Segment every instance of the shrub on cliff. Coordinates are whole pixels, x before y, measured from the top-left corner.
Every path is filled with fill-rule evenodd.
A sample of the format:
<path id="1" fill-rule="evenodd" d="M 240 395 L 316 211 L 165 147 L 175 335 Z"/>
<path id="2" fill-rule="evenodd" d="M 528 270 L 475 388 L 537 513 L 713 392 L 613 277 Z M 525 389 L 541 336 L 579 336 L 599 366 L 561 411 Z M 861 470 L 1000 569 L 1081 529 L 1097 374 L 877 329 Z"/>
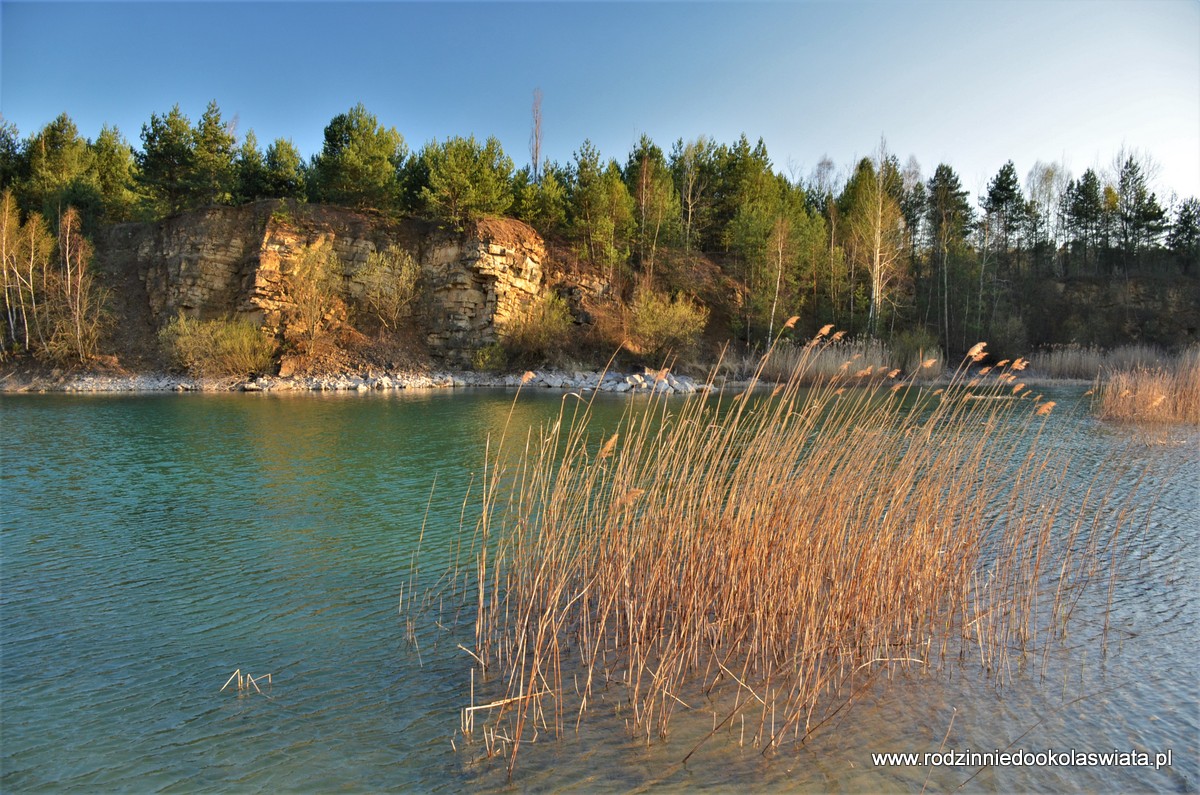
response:
<path id="1" fill-rule="evenodd" d="M 327 330 L 329 319 L 338 305 L 342 284 L 342 264 L 328 239 L 304 250 L 299 258 L 290 264 L 284 271 L 288 295 L 291 305 L 287 313 L 289 337 L 299 336 L 310 345 Z"/>
<path id="2" fill-rule="evenodd" d="M 548 293 L 535 303 L 527 314 L 509 324 L 503 345 L 510 361 L 528 363 L 553 359 L 564 351 L 569 343 L 573 322 L 569 309 L 565 301 L 555 293 Z"/>
<path id="3" fill-rule="evenodd" d="M 658 359 L 671 355 L 685 354 L 694 347 L 707 325 L 709 310 L 681 295 L 672 300 L 665 295 L 651 289 L 639 289 L 630 308 L 630 330 L 635 343 L 645 355 Z"/>
<path id="4" fill-rule="evenodd" d="M 249 321 L 240 319 L 199 321 L 180 314 L 159 332 L 159 341 L 174 363 L 194 376 L 215 378 L 228 377 L 241 377 L 266 371 L 271 367 L 276 344 Z"/>
<path id="5" fill-rule="evenodd" d="M 368 313 L 378 322 L 382 329 L 392 332 L 396 331 L 402 322 L 411 315 L 412 307 L 419 293 L 420 266 L 408 251 L 395 244 L 382 251 L 372 252 L 358 276 L 363 285 L 361 300 Z"/>

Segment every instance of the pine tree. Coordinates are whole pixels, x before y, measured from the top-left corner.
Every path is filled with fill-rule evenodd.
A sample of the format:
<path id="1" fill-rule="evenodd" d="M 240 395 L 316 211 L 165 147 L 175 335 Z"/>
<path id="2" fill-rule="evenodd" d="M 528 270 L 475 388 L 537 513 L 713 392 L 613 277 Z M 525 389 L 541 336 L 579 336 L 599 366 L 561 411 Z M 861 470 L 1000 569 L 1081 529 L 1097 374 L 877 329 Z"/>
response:
<path id="1" fill-rule="evenodd" d="M 190 196 L 189 201 L 190 207 L 232 203 L 234 190 L 237 186 L 237 168 L 235 162 L 236 140 L 232 130 L 223 122 L 218 104 L 214 100 L 209 102 L 193 134 L 194 150 L 192 169 L 188 179 Z"/>
<path id="2" fill-rule="evenodd" d="M 403 138 L 394 128 L 386 128 L 360 103 L 344 114 L 337 115 L 325 129 L 323 150 L 313 158 L 310 196 L 316 201 L 347 206 L 388 210 L 397 208 L 400 196 L 399 172 L 408 153 Z"/>
<path id="3" fill-rule="evenodd" d="M 143 145 L 138 160 L 139 169 L 137 178 L 155 215 L 170 215 L 178 213 L 188 206 L 191 180 L 195 167 L 194 134 L 190 122 L 177 105 L 164 116 L 152 114 L 149 122 L 143 126 L 141 134 Z"/>

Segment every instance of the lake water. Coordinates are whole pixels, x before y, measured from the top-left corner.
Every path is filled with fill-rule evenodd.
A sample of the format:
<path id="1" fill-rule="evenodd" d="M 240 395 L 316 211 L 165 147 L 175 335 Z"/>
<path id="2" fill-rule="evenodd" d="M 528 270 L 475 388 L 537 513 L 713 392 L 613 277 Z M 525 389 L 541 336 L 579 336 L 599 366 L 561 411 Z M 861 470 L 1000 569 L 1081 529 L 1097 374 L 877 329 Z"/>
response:
<path id="1" fill-rule="evenodd" d="M 513 395 L 501 391 L 326 395 L 0 396 L 0 645 L 0 791 L 31 791 L 416 791 L 769 790 L 946 790 L 1100 791 L 1104 790 L 1195 791 L 1200 784 L 1200 650 L 1198 436 L 1179 428 L 1150 434 L 1102 425 L 1076 410 L 1081 390 L 1063 389 L 1050 432 L 1074 432 L 1081 478 L 1095 460 L 1129 445 L 1128 461 L 1152 469 L 1157 507 L 1113 593 L 1107 648 L 1100 641 L 1106 590 L 1082 606 L 1064 645 L 1019 667 L 1000 685 L 968 662 L 934 675 L 905 674 L 878 682 L 809 742 L 764 756 L 723 732 L 683 765 L 679 761 L 711 727 L 711 718 L 678 722 L 670 739 L 649 745 L 626 734 L 619 714 L 587 722 L 579 734 L 523 746 L 515 782 L 456 733 L 460 709 L 469 703 L 469 658 L 457 647 L 456 629 L 409 643 L 398 602 L 409 581 L 425 587 L 450 556 L 466 494 L 481 468 L 485 439 L 506 421 Z M 875 767 L 871 752 L 968 750 L 1172 752 L 1170 767 Z M 512 420 L 515 430 L 534 425 L 558 409 L 562 395 L 523 395 Z M 234 670 L 273 678 L 266 695 L 218 692 Z M 625 399 L 601 397 L 598 423 L 615 423 Z M 424 522 L 423 563 L 415 576 L 409 566 Z"/>

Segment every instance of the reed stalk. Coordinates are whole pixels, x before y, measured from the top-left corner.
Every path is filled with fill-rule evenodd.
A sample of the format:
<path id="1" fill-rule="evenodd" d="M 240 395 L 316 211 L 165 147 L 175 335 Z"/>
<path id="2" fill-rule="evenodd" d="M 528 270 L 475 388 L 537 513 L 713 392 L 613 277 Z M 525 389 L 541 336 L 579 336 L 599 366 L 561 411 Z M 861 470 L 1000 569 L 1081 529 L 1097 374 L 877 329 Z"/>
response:
<path id="1" fill-rule="evenodd" d="M 1101 418 L 1112 421 L 1130 423 L 1177 423 L 1200 424 L 1200 347 L 1194 346 L 1166 364 L 1152 367 L 1142 366 L 1117 370 L 1098 380 L 1094 389 L 1096 409 Z"/>
<path id="2" fill-rule="evenodd" d="M 593 429 L 591 403 L 565 397 L 559 412 L 545 427 L 514 439 L 508 428 L 488 445 L 474 555 L 475 643 L 468 652 L 480 670 L 461 724 L 468 733 L 480 722 L 488 755 L 505 754 L 511 776 L 522 744 L 543 731 L 556 737 L 604 704 L 629 716 L 630 729 L 648 741 L 666 736 L 680 712 L 712 711 L 714 736 L 724 729 L 766 751 L 822 727 L 881 672 L 939 669 L 947 660 L 975 658 L 990 675 L 1005 677 L 1018 656 L 1065 632 L 1066 619 L 1116 539 L 1102 509 L 1131 496 L 1099 476 L 1085 492 L 1067 489 L 1070 446 L 1044 443 L 1054 406 L 1016 385 L 1025 361 L 1003 362 L 982 376 L 973 368 L 984 356 L 982 343 L 938 390 L 900 379 L 884 365 L 845 364 L 830 377 L 812 378 L 810 366 L 828 356 L 834 339 L 820 334 L 791 359 L 775 393 L 702 394 L 682 401 L 655 395 L 631 400 L 617 428 Z M 769 351 L 752 376 L 775 367 Z"/>

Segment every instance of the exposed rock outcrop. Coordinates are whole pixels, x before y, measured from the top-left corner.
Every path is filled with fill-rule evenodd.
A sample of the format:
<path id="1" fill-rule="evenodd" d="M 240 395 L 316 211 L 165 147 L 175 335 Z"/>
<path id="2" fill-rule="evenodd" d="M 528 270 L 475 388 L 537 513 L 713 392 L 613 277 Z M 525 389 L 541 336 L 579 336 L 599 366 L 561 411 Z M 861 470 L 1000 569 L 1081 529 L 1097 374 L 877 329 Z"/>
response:
<path id="1" fill-rule="evenodd" d="M 142 297 L 153 324 L 161 327 L 179 312 L 202 319 L 237 316 L 250 318 L 268 333 L 282 333 L 289 326 L 291 302 L 287 273 L 308 248 L 329 242 L 342 267 L 340 291 L 347 315 L 353 315 L 363 285 L 357 278 L 372 253 L 396 245 L 410 253 L 421 266 L 423 286 L 415 321 L 433 353 L 455 365 L 469 364 L 474 351 L 503 337 L 506 326 L 521 316 L 542 292 L 545 248 L 540 236 L 524 223 L 506 219 L 484 219 L 462 233 L 441 229 L 415 218 L 397 221 L 332 207 L 269 199 L 241 207 L 217 207 L 194 211 L 154 224 L 128 224 L 111 228 L 97 248 L 109 271 L 135 273 L 145 292 Z"/>

